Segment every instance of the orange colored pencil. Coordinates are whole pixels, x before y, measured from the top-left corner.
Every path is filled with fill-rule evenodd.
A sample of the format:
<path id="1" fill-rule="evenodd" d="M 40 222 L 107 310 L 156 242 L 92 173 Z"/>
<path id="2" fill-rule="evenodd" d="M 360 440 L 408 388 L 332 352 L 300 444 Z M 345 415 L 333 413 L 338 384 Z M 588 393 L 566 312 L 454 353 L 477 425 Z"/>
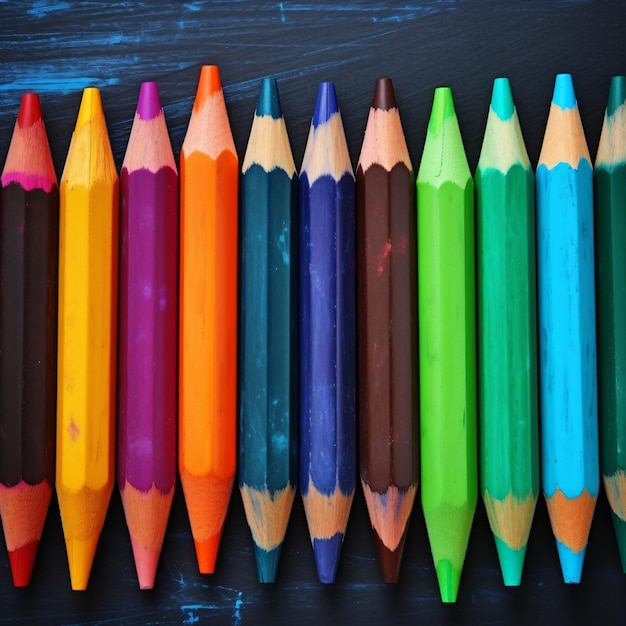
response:
<path id="1" fill-rule="evenodd" d="M 203 66 L 195 101 L 180 158 L 180 350 L 179 363 L 179 470 L 196 549 L 200 573 L 213 573 L 223 527 L 234 482 L 236 463 L 236 399 L 238 212 L 238 160 L 228 118 L 217 66 Z"/>

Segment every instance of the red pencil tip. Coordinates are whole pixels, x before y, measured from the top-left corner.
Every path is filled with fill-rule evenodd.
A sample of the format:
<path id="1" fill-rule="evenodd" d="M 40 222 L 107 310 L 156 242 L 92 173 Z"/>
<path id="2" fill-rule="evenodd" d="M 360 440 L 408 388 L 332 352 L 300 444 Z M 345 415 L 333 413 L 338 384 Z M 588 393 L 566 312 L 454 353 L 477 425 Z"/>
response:
<path id="1" fill-rule="evenodd" d="M 194 104 L 194 108 L 198 108 L 202 106 L 206 98 L 221 90 L 222 87 L 220 79 L 218 66 L 214 65 L 206 65 L 202 67 Z"/>
<path id="2" fill-rule="evenodd" d="M 29 586 L 34 563 L 39 543 L 38 541 L 34 541 L 8 552 L 14 587 L 25 587 Z"/>
<path id="3" fill-rule="evenodd" d="M 38 95 L 35 93 L 25 93 L 22 97 L 18 118 L 18 123 L 21 128 L 28 128 L 38 121 L 42 119 L 42 112 Z"/>

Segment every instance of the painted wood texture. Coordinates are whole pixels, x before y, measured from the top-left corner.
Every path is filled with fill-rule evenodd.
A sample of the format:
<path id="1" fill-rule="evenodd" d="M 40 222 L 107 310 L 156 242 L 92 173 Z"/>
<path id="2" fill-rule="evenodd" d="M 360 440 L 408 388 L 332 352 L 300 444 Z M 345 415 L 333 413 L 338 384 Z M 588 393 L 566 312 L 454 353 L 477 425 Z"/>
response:
<path id="1" fill-rule="evenodd" d="M 531 165 L 537 164 L 555 73 L 572 72 L 591 155 L 595 158 L 611 75 L 623 73 L 623 7 L 618 3 L 555 1 L 522 3 L 488 0 L 427 1 L 400 3 L 387 0 L 307 3 L 209 0 L 102 3 L 43 0 L 0 1 L 2 72 L 0 80 L 0 157 L 5 158 L 21 96 L 24 91 L 39 91 L 56 172 L 61 174 L 84 85 L 100 86 L 116 165 L 120 171 L 141 81 L 158 80 L 176 163 L 187 128 L 202 64 L 218 63 L 237 154 L 244 154 L 261 78 L 269 74 L 278 79 L 295 162 L 301 163 L 310 124 L 311 107 L 319 81 L 334 81 L 341 98 L 342 117 L 352 163 L 355 168 L 372 97 L 372 83 L 378 76 L 392 76 L 412 162 L 419 162 L 434 88 L 444 82 L 454 89 L 456 111 L 463 122 L 463 139 L 471 171 L 476 171 L 493 79 L 505 75 L 512 83 Z M 258 583 L 252 548 L 239 493 L 232 493 L 214 576 L 199 575 L 182 490 L 177 488 L 157 574 L 158 591 L 142 595 L 138 588 L 119 495 L 114 493 L 92 570 L 89 589 L 82 594 L 70 593 L 65 552 L 56 502 L 53 498 L 28 593 L 13 590 L 6 552 L 0 549 L 0 623 L 87 624 L 138 622 L 244 624 L 318 621 L 356 623 L 433 623 L 456 619 L 468 624 L 596 620 L 614 623 L 624 583 L 604 491 L 598 498 L 581 586 L 573 590 L 563 584 L 544 501 L 539 500 L 528 546 L 522 587 L 505 590 L 483 504 L 477 507 L 458 600 L 453 612 L 441 605 L 421 512 L 415 509 L 405 548 L 402 579 L 393 588 L 383 585 L 362 491 L 357 487 L 334 588 L 319 585 L 301 498 L 296 498 L 283 549 L 277 585 L 263 587 Z"/>

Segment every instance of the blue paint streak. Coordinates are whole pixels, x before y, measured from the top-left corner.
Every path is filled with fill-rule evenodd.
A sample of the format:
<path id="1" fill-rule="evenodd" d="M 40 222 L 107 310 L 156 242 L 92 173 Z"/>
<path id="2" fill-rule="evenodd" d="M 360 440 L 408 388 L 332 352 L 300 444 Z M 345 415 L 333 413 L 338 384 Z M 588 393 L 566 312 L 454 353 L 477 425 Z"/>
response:
<path id="1" fill-rule="evenodd" d="M 5 83 L 0 83 L 0 92 L 7 92 L 16 91 L 21 93 L 25 92 L 34 91 L 40 94 L 45 93 L 56 93 L 64 95 L 72 92 L 81 91 L 87 87 L 96 87 L 100 88 L 118 84 L 120 79 L 112 77 L 107 79 L 92 77 L 77 77 L 65 76 L 59 77 L 45 76 L 37 74 L 30 78 L 26 79 L 19 79 Z"/>
<path id="2" fill-rule="evenodd" d="M 586 159 L 581 158 L 577 171 L 565 163 L 560 163 L 550 170 L 543 163 L 538 167 L 536 175 L 537 205 L 537 231 L 540 369 L 542 432 L 542 483 L 546 497 L 553 497 L 557 485 L 567 498 L 578 497 L 586 487 L 593 498 L 598 493 L 599 480 L 595 309 L 593 197 L 592 192 L 592 167 Z"/>
<path id="3" fill-rule="evenodd" d="M 38 0 L 32 3 L 31 8 L 27 10 L 27 13 L 38 18 L 44 17 L 49 13 L 66 10 L 71 8 L 71 4 L 67 2 L 52 0 Z"/>
<path id="4" fill-rule="evenodd" d="M 577 103 L 571 74 L 559 74 L 556 78 L 552 102 L 563 110 L 576 108 Z"/>

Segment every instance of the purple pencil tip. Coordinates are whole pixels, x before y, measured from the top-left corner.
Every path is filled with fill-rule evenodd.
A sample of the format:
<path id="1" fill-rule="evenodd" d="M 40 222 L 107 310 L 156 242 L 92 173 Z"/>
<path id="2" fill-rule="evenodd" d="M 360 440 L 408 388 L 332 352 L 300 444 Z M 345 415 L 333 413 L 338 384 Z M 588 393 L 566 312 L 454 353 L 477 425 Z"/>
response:
<path id="1" fill-rule="evenodd" d="M 136 111 L 140 118 L 146 121 L 148 121 L 156 117 L 162 110 L 157 83 L 155 82 L 143 82 L 141 85 L 137 107 Z"/>

